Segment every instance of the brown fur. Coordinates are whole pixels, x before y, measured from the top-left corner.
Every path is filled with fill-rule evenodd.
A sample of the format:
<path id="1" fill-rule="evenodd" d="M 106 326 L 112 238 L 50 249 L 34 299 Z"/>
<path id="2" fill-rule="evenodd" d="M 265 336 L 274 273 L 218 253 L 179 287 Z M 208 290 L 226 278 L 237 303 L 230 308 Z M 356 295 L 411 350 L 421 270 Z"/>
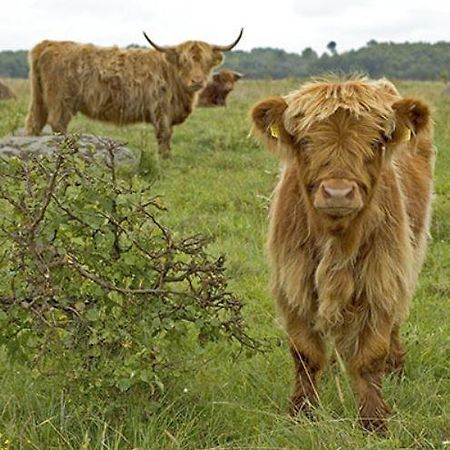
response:
<path id="1" fill-rule="evenodd" d="M 188 41 L 163 52 L 145 49 L 120 49 L 116 47 L 106 48 L 72 42 L 43 41 L 32 49 L 29 56 L 31 70 L 30 75 L 32 94 L 26 125 L 26 134 L 38 135 L 45 124 L 49 123 L 54 132 L 65 132 L 72 117 L 79 111 L 91 118 L 114 123 L 120 125 L 146 121 L 154 125 L 161 155 L 169 156 L 172 126 L 183 123 L 192 111 L 199 90 L 203 88 L 213 67 L 223 62 L 223 54 L 212 45 L 199 41 Z"/>
<path id="2" fill-rule="evenodd" d="M 12 99 L 16 97 L 15 96 L 14 94 L 8 86 L 1 81 L 0 82 L 0 100 Z"/>
<path id="3" fill-rule="evenodd" d="M 281 176 L 273 196 L 269 237 L 269 250 L 272 266 L 273 292 L 285 324 L 296 366 L 296 377 L 291 411 L 297 412 L 316 399 L 317 382 L 326 364 L 326 343 L 330 338 L 348 366 L 359 400 L 361 422 L 366 429 L 384 431 L 389 410 L 381 395 L 382 380 L 386 370 L 401 371 L 405 353 L 399 337 L 399 328 L 406 315 L 424 257 L 429 226 L 433 168 L 435 152 L 431 140 L 431 122 L 429 108 L 419 100 L 403 98 L 388 80 L 351 79 L 346 81 L 326 80 L 311 82 L 283 98 L 273 97 L 256 104 L 251 112 L 255 133 L 284 160 Z M 331 202 L 327 191 L 335 189 L 336 183 L 351 193 L 341 198 L 349 208 L 320 209 Z"/>
<path id="4" fill-rule="evenodd" d="M 234 88 L 235 83 L 242 77 L 242 74 L 230 70 L 224 69 L 219 72 L 214 74 L 213 75 L 213 79 L 208 84 L 204 90 L 200 92 L 197 105 L 201 106 L 226 106 L 226 99 L 228 95 Z"/>

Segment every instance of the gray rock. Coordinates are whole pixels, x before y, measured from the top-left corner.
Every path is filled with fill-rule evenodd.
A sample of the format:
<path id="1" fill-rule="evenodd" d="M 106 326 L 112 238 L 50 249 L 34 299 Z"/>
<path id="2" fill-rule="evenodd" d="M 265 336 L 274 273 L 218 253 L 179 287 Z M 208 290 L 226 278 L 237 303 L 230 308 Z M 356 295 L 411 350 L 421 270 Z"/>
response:
<path id="1" fill-rule="evenodd" d="M 45 125 L 40 134 L 41 135 L 53 135 L 53 132 L 50 126 L 49 125 Z M 23 127 L 19 128 L 18 128 L 12 132 L 12 135 L 15 136 L 25 136 L 25 128 Z"/>
<path id="2" fill-rule="evenodd" d="M 0 140 L 0 157 L 16 157 L 24 159 L 31 155 L 43 155 L 50 156 L 65 142 L 70 142 L 72 146 L 78 150 L 80 154 L 86 158 L 96 158 L 108 161 L 112 153 L 118 165 L 138 166 L 140 158 L 139 152 L 135 152 L 122 143 L 106 137 L 101 137 L 85 134 L 76 135 L 46 134 L 39 136 L 23 136 L 22 130 L 17 130 L 14 135 L 5 137 Z"/>

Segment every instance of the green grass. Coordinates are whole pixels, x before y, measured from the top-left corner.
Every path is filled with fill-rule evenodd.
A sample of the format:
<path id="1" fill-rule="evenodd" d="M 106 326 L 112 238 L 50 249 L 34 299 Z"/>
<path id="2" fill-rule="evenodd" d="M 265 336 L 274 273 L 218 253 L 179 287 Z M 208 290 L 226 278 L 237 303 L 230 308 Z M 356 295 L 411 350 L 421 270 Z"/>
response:
<path id="1" fill-rule="evenodd" d="M 60 378 L 39 378 L 23 367 L 9 365 L 4 357 L 0 357 L 0 432 L 11 440 L 10 449 L 73 450 L 213 449 L 437 449 L 450 448 L 450 403 L 450 316 L 450 100 L 439 97 L 443 86 L 438 83 L 398 82 L 401 93 L 425 98 L 434 106 L 436 127 L 435 140 L 438 150 L 432 236 L 427 259 L 413 303 L 410 317 L 402 329 L 409 355 L 403 380 L 387 379 L 384 388 L 385 398 L 394 407 L 387 438 L 363 435 L 357 424 L 355 399 L 344 371 L 339 365 L 328 368 L 320 389 L 320 404 L 314 420 L 291 420 L 286 413 L 291 384 L 291 360 L 268 290 L 269 274 L 264 250 L 267 227 L 267 204 L 278 175 L 278 160 L 247 137 L 250 126 L 247 117 L 249 108 L 255 101 L 271 94 L 288 92 L 300 84 L 296 80 L 240 82 L 231 96 L 227 108 L 197 109 L 185 124 L 176 128 L 173 139 L 173 156 L 171 160 L 157 162 L 155 142 L 151 125 L 141 125 L 119 128 L 77 117 L 71 124 L 71 129 L 118 138 L 145 152 L 144 165 L 159 166 L 159 176 L 154 183 L 154 190 L 169 209 L 164 221 L 180 235 L 200 232 L 211 237 L 210 253 L 226 255 L 230 287 L 245 301 L 245 317 L 253 335 L 268 338 L 272 344 L 267 354 L 234 358 L 233 348 L 226 344 L 206 347 L 202 360 L 193 364 L 194 372 L 170 382 L 162 402 L 156 403 L 145 393 L 136 394 L 123 408 L 114 408 L 63 392 Z M 0 102 L 0 136 L 22 124 L 26 113 L 28 90 L 26 82 L 10 81 L 19 100 Z"/>

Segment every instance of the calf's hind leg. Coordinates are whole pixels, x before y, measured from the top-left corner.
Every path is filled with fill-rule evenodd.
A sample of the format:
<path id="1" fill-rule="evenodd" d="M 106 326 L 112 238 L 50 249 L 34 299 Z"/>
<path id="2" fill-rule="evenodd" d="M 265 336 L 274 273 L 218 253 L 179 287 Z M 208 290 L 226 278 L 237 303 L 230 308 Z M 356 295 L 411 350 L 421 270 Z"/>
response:
<path id="1" fill-rule="evenodd" d="M 390 346 L 386 369 L 388 373 L 392 373 L 397 375 L 401 375 L 403 371 L 405 360 L 406 352 L 402 343 L 400 336 L 399 325 L 394 325 L 391 335 Z"/>

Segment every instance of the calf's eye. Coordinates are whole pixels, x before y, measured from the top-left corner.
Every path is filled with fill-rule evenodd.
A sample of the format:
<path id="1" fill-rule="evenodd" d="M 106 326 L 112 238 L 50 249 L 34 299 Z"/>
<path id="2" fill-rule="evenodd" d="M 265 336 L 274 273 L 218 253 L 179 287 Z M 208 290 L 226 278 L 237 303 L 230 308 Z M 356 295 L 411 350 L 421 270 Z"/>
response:
<path id="1" fill-rule="evenodd" d="M 305 137 L 302 138 L 298 141 L 298 145 L 301 147 L 307 146 L 311 142 L 309 138 Z"/>

